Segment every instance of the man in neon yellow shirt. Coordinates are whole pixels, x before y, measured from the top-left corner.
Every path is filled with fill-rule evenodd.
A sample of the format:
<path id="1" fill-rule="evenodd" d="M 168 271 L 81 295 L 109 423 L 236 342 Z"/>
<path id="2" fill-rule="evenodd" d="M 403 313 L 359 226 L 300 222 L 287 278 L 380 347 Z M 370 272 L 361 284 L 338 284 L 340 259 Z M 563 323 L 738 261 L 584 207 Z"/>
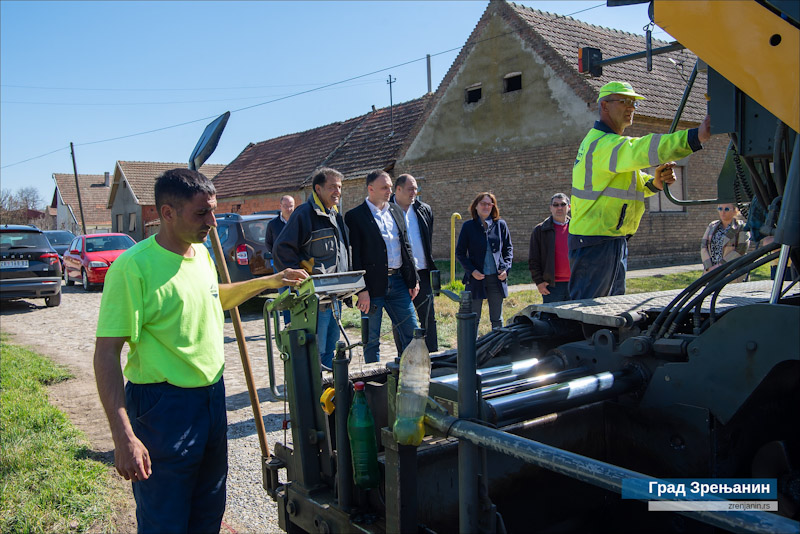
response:
<path id="1" fill-rule="evenodd" d="M 702 144 L 710 139 L 710 117 L 706 116 L 700 127 L 667 134 L 651 134 L 638 138 L 623 136 L 624 130 L 632 124 L 635 111 L 643 97 L 635 92 L 629 83 L 616 81 L 601 86 L 598 99 L 599 118 L 581 143 L 573 168 L 572 195 L 568 245 L 571 275 L 569 285 L 570 299 L 575 300 L 624 294 L 627 265 L 627 241 L 637 230 L 645 209 L 644 199 L 663 190 L 663 185 L 675 183 L 674 161 L 702 149 Z M 655 176 L 646 175 L 641 169 L 655 167 Z"/>
<path id="2" fill-rule="evenodd" d="M 94 366 L 99 394 L 109 421 L 115 445 L 115 466 L 121 475 L 132 482 L 139 532 L 219 532 L 225 507 L 227 466 L 227 426 L 224 385 L 223 312 L 267 289 L 296 284 L 307 276 L 305 272 L 289 269 L 274 275 L 232 284 L 218 284 L 214 264 L 202 243 L 215 225 L 216 196 L 213 184 L 199 172 L 176 168 L 158 177 L 155 186 L 156 205 L 162 223 L 158 234 L 136 244 L 117 259 L 108 271 L 98 321 Z M 124 388 L 120 357 L 125 341 L 130 347 L 124 374 L 128 381 Z"/>

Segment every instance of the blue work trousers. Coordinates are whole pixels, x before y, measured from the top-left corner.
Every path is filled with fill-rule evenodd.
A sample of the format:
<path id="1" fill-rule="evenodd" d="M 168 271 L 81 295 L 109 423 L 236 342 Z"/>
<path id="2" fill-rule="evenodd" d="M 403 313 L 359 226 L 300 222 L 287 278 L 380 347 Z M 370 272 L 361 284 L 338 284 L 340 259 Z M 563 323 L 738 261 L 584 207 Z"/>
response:
<path id="1" fill-rule="evenodd" d="M 369 329 L 368 342 L 364 350 L 364 359 L 366 363 L 372 363 L 380 361 L 380 334 L 383 311 L 385 307 L 399 338 L 401 346 L 400 351 L 404 350 L 413 338 L 413 330 L 419 328 L 414 307 L 410 296 L 409 289 L 400 273 L 388 276 L 387 288 L 385 297 L 370 297 L 370 312 L 366 316 L 369 320 Z"/>
<path id="2" fill-rule="evenodd" d="M 618 237 L 600 241 L 596 244 L 575 249 L 569 251 L 570 271 L 569 293 L 571 300 L 576 300 L 625 294 L 628 250 L 626 237 Z"/>
<path id="3" fill-rule="evenodd" d="M 215 385 L 197 388 L 180 388 L 166 383 L 150 384 L 135 384 L 128 382 L 125 388 L 127 412 L 134 432 L 148 450 L 152 464 L 152 475 L 147 479 L 132 483 L 139 533 L 219 533 L 226 503 L 227 453 L 227 423 L 224 382 L 221 378 Z"/>
<path id="4" fill-rule="evenodd" d="M 340 339 L 340 332 L 337 318 L 341 317 L 341 303 L 336 301 L 335 306 L 329 303 L 321 305 L 317 316 L 317 341 L 321 364 L 329 369 L 332 369 L 332 361 L 337 341 Z"/>

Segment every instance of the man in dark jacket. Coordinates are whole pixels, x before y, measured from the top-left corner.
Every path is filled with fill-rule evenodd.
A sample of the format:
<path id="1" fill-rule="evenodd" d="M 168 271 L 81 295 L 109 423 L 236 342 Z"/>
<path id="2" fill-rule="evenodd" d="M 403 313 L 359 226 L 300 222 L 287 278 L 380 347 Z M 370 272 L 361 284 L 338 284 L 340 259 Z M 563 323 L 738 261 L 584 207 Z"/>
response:
<path id="1" fill-rule="evenodd" d="M 412 301 L 420 290 L 410 245 L 408 241 L 404 215 L 400 207 L 390 201 L 392 180 L 384 170 L 376 170 L 369 173 L 366 179 L 368 195 L 364 202 L 346 213 L 345 220 L 349 230 L 352 248 L 352 265 L 354 270 L 364 270 L 366 288 L 358 294 L 357 307 L 369 320 L 369 333 L 367 345 L 364 349 L 365 363 L 379 362 L 380 330 L 384 307 L 400 337 L 401 352 L 412 339 L 414 330 L 418 325 Z"/>
<path id="2" fill-rule="evenodd" d="M 426 345 L 430 352 L 438 352 L 438 345 L 436 325 L 434 310 L 434 301 L 430 279 L 430 272 L 436 269 L 432 255 L 433 212 L 430 206 L 417 198 L 418 187 L 415 178 L 409 174 L 402 174 L 397 179 L 394 186 L 394 194 L 390 200 L 403 209 L 410 243 L 419 281 L 419 292 L 413 301 L 420 324 L 425 330 Z"/>
<path id="3" fill-rule="evenodd" d="M 312 274 L 343 272 L 350 271 L 348 230 L 338 210 L 337 205 L 341 196 L 343 174 L 331 168 L 320 168 L 312 179 L 312 194 L 306 202 L 298 206 L 274 244 L 273 257 L 277 269 L 283 269 L 290 265 L 294 268 L 304 268 Z M 330 369 L 336 343 L 339 339 L 339 318 L 341 314 L 341 302 L 320 302 L 317 320 L 317 337 L 321 363 Z"/>
<path id="4" fill-rule="evenodd" d="M 295 208 L 295 202 L 293 197 L 289 195 L 284 195 L 280 200 L 280 214 L 268 223 L 265 235 L 265 245 L 268 253 L 272 254 L 272 250 L 275 242 L 288 221 Z M 284 320 L 284 324 L 288 324 L 290 320 L 290 313 L 287 309 L 280 313 Z M 270 260 L 274 271 L 277 272 L 275 265 L 274 260 Z M 288 286 L 280 289 L 281 293 L 287 290 Z"/>
<path id="5" fill-rule="evenodd" d="M 551 216 L 534 228 L 531 236 L 529 252 L 529 269 L 533 280 L 545 303 L 569 300 L 569 287 L 570 271 L 568 253 L 569 198 L 564 193 L 557 193 L 551 198 L 550 205 Z"/>
<path id="6" fill-rule="evenodd" d="M 284 195 L 280 200 L 280 212 L 279 216 L 271 220 L 268 225 L 265 236 L 265 244 L 268 252 L 272 253 L 275 241 L 287 223 L 295 208 L 295 202 L 293 197 L 289 195 Z"/>

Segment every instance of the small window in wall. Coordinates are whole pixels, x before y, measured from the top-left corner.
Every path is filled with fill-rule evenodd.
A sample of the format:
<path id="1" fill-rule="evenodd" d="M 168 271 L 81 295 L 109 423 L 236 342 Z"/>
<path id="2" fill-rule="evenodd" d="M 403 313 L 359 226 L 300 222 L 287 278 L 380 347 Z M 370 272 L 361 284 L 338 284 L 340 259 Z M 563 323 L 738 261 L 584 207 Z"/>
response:
<path id="1" fill-rule="evenodd" d="M 116 217 L 116 227 L 114 230 L 117 232 L 123 232 L 124 227 L 123 224 L 123 214 L 117 214 Z"/>
<path id="2" fill-rule="evenodd" d="M 465 102 L 468 104 L 475 103 L 481 100 L 482 96 L 482 91 L 481 84 L 477 83 L 470 86 L 466 88 L 465 95 Z"/>
<path id="3" fill-rule="evenodd" d="M 677 205 L 668 200 L 664 192 L 660 192 L 648 198 L 650 211 L 654 213 L 685 212 L 684 206 Z M 681 200 L 685 200 L 685 183 L 684 179 L 685 171 L 685 167 L 677 166 L 673 168 L 676 178 L 676 182 L 669 186 L 669 190 L 672 196 L 676 199 Z M 652 168 L 645 171 L 652 175 L 656 170 Z"/>
<path id="4" fill-rule="evenodd" d="M 506 75 L 503 82 L 504 92 L 505 93 L 521 90 L 522 86 L 521 76 L 522 72 L 513 72 Z"/>
<path id="5" fill-rule="evenodd" d="M 134 213 L 130 213 L 129 215 L 129 219 L 128 232 L 134 232 L 136 229 L 136 214 Z"/>

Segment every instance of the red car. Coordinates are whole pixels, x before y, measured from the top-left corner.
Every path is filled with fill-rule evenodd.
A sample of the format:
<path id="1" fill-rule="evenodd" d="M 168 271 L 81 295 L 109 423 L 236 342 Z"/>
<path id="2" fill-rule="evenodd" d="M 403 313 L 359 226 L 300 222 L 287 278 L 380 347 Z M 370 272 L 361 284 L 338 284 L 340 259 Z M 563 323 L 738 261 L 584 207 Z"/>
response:
<path id="1" fill-rule="evenodd" d="M 135 244 L 135 240 L 126 234 L 114 233 L 106 233 L 102 234 L 89 234 L 76 237 L 70 244 L 63 256 L 65 269 L 64 274 L 66 285 L 71 286 L 78 280 L 82 283 L 84 290 L 90 291 L 93 286 L 103 284 L 108 269 L 112 262 L 123 252 Z"/>

